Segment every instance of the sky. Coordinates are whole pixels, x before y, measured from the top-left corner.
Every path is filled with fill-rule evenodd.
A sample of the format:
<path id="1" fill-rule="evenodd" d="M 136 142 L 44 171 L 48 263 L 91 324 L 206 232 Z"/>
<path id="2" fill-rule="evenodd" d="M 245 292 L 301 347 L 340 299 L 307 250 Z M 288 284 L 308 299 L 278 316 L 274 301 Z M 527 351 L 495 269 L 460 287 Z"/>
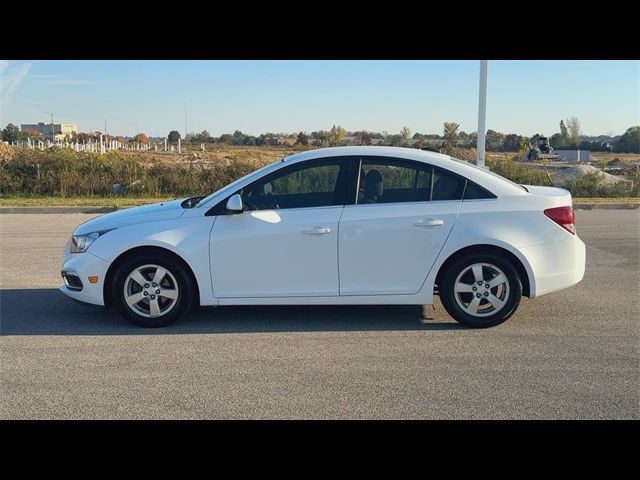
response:
<path id="1" fill-rule="evenodd" d="M 186 106 L 188 132 L 199 132 L 206 129 L 214 136 L 239 130 L 249 134 L 327 130 L 333 125 L 341 125 L 349 131 L 360 130 L 396 133 L 405 125 L 413 132 L 441 134 L 443 121 L 460 122 L 460 129 L 468 132 L 477 131 L 479 67 L 478 60 L 454 61 L 298 61 L 17 61 L 0 61 L 0 125 L 49 122 L 51 112 L 55 123 L 76 123 L 81 131 L 103 130 L 106 118 L 108 132 L 117 135 L 133 135 L 139 131 L 151 136 L 165 136 L 174 128 L 184 135 Z M 559 121 L 574 116 L 579 118 L 585 135 L 619 135 L 632 125 L 640 125 L 640 61 L 538 61 L 488 61 L 487 129 L 530 136 L 536 133 L 551 135 L 559 130 Z"/>

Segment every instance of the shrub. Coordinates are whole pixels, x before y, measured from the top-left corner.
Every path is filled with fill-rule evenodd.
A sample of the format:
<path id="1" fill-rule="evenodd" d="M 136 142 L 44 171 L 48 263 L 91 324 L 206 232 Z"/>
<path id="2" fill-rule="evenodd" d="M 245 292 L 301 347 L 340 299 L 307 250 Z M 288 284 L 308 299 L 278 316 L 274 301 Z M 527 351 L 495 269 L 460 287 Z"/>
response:
<path id="1" fill-rule="evenodd" d="M 57 196 L 112 196 L 111 188 L 113 184 L 133 185 L 129 195 L 150 196 L 176 196 L 208 194 L 266 164 L 269 160 L 252 157 L 245 152 L 207 165 L 159 160 L 149 163 L 142 154 L 130 154 L 114 151 L 105 154 L 82 152 L 78 153 L 69 149 L 57 148 L 42 151 L 18 148 L 13 150 L 11 155 L 0 155 L 0 195 Z"/>
<path id="2" fill-rule="evenodd" d="M 512 181 L 519 184 L 549 186 L 553 185 L 548 175 L 543 171 L 536 169 L 531 166 L 516 161 L 512 158 L 500 159 L 494 159 L 488 158 L 485 163 L 489 167 L 491 171 Z"/>

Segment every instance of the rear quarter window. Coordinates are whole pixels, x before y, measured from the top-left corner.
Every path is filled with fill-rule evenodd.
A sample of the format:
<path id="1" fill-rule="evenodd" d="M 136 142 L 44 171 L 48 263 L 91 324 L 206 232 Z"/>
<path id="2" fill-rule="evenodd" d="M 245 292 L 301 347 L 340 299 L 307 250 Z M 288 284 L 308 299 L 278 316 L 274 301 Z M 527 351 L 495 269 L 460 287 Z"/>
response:
<path id="1" fill-rule="evenodd" d="M 489 199 L 497 198 L 495 195 L 479 185 L 467 179 L 467 183 L 466 187 L 464 191 L 464 195 L 463 200 Z"/>

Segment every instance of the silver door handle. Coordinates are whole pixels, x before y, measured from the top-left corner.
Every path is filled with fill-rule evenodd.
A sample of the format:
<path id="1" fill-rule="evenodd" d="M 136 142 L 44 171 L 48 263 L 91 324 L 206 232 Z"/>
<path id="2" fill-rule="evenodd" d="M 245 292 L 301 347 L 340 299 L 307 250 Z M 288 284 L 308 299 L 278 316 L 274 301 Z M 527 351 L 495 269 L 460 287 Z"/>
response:
<path id="1" fill-rule="evenodd" d="M 444 221 L 441 219 L 424 219 L 418 221 L 414 223 L 414 226 L 419 227 L 427 227 L 440 226 L 444 224 Z"/>
<path id="2" fill-rule="evenodd" d="M 318 235 L 327 234 L 331 232 L 331 228 L 317 227 L 312 227 L 312 228 L 305 230 L 301 232 L 308 235 Z"/>

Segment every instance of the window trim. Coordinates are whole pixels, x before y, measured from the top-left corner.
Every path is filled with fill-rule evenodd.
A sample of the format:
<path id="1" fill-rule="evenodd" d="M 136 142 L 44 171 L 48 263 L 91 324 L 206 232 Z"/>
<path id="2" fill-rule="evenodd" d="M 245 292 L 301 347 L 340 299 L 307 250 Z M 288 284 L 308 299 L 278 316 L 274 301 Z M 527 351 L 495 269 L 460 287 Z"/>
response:
<path id="1" fill-rule="evenodd" d="M 289 164 L 260 177 L 229 194 L 205 213 L 205 216 L 227 215 L 238 214 L 237 212 L 229 212 L 226 208 L 226 203 L 230 197 L 236 194 L 242 194 L 243 190 L 247 189 L 260 182 L 268 182 L 273 178 L 286 175 L 290 172 L 312 168 L 326 164 L 339 166 L 335 192 L 338 202 L 334 204 L 317 206 L 273 209 L 274 211 L 289 210 L 296 210 L 316 208 L 343 207 L 346 203 L 347 183 L 351 177 L 350 173 L 351 156 L 334 156 L 313 159 Z M 255 212 L 256 210 L 250 210 L 241 212 L 246 213 Z M 258 211 L 267 211 L 265 210 L 257 210 Z"/>

